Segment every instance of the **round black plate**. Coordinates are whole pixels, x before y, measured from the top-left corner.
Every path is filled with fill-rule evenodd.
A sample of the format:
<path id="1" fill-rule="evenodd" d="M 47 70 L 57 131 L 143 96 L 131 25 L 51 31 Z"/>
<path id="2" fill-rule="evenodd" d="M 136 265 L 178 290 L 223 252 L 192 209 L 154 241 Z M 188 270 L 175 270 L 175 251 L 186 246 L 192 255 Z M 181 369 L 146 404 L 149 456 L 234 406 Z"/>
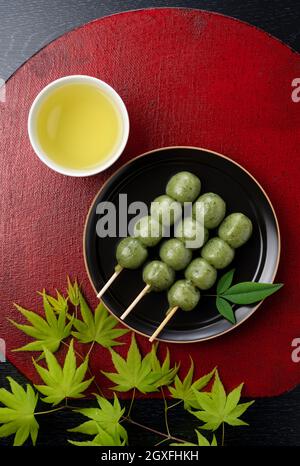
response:
<path id="1" fill-rule="evenodd" d="M 185 170 L 195 173 L 202 180 L 202 192 L 210 191 L 218 193 L 226 201 L 228 214 L 234 211 L 241 211 L 251 218 L 254 226 L 253 235 L 247 244 L 236 251 L 234 263 L 229 268 L 236 267 L 234 282 L 247 281 L 272 282 L 276 273 L 280 252 L 280 235 L 275 212 L 266 194 L 254 178 L 243 168 L 231 160 L 217 153 L 202 149 L 187 147 L 172 147 L 152 151 L 134 159 L 119 169 L 105 184 L 96 197 L 91 207 L 87 218 L 84 237 L 84 252 L 87 271 L 95 291 L 99 291 L 113 273 L 115 264 L 115 250 L 119 237 L 100 239 L 96 233 L 96 224 L 99 217 L 96 213 L 96 208 L 99 202 L 108 201 L 115 203 L 118 216 L 119 193 L 127 194 L 129 203 L 136 201 L 145 201 L 149 206 L 153 199 L 164 192 L 168 179 L 178 171 Z M 191 312 L 178 311 L 159 336 L 160 340 L 171 342 L 194 342 L 216 337 L 234 328 L 249 317 L 258 306 L 254 305 L 240 307 L 236 311 L 237 324 L 233 326 L 220 316 L 216 309 L 213 298 L 205 297 L 203 293 L 198 307 Z M 159 293 L 151 292 L 143 299 L 126 319 L 124 323 L 133 330 L 147 336 L 151 335 L 163 319 L 168 306 L 165 292 Z M 103 297 L 104 304 L 118 318 L 142 289 L 143 285 L 141 269 L 132 271 L 124 269 Z M 151 249 L 150 259 L 158 256 L 158 247 Z M 219 278 L 226 270 L 218 272 Z"/>

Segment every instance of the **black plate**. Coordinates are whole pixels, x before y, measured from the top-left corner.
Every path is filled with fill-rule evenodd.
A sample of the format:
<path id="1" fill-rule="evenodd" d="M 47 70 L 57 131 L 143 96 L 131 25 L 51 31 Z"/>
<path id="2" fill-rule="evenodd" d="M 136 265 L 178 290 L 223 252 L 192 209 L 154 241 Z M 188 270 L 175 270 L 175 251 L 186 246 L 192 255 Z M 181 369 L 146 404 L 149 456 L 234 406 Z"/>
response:
<path id="1" fill-rule="evenodd" d="M 252 219 L 254 228 L 252 237 L 247 244 L 236 251 L 236 256 L 229 268 L 236 267 L 235 282 L 246 281 L 272 282 L 276 273 L 280 252 L 280 235 L 275 212 L 266 194 L 254 178 L 244 169 L 231 160 L 217 153 L 202 149 L 186 147 L 172 147 L 152 151 L 134 159 L 119 169 L 106 183 L 95 198 L 87 218 L 84 239 L 84 251 L 87 270 L 95 291 L 100 290 L 114 271 L 115 261 L 115 250 L 118 238 L 99 238 L 96 234 L 96 224 L 99 217 L 96 213 L 96 208 L 99 202 L 110 201 L 116 204 L 118 214 L 118 194 L 125 193 L 128 197 L 128 203 L 135 201 L 145 201 L 149 206 L 153 199 L 164 192 L 167 181 L 175 173 L 182 170 L 190 171 L 199 176 L 202 182 L 202 192 L 210 191 L 218 193 L 226 201 L 228 214 L 234 211 L 241 211 Z M 258 306 L 254 305 L 240 307 L 236 311 L 237 324 L 233 326 L 218 314 L 213 299 L 203 295 L 197 308 L 191 312 L 178 311 L 160 335 L 158 339 L 170 342 L 194 342 L 216 337 L 234 328 L 249 317 Z M 168 306 L 165 292 L 161 293 L 151 292 L 143 299 L 126 319 L 125 324 L 135 331 L 147 336 L 151 335 L 163 319 Z M 141 269 L 134 271 L 124 270 L 103 297 L 104 304 L 118 318 L 144 286 L 142 279 Z M 151 251 L 150 258 L 158 257 L 158 246 Z M 220 277 L 226 270 L 217 273 Z"/>

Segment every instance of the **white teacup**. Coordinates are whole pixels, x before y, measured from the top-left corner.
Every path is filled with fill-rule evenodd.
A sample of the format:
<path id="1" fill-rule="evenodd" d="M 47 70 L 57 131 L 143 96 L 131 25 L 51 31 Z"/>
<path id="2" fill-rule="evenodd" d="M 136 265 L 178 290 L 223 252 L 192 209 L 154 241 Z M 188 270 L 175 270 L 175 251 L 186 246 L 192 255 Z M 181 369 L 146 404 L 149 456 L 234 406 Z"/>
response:
<path id="1" fill-rule="evenodd" d="M 30 109 L 28 120 L 28 133 L 31 144 L 37 156 L 49 167 L 59 173 L 70 176 L 81 177 L 93 175 L 101 172 L 111 166 L 121 155 L 126 145 L 129 134 L 129 119 L 127 110 L 123 101 L 117 92 L 109 85 L 103 81 L 94 77 L 83 75 L 73 75 L 60 78 L 47 85 L 36 97 Z M 120 122 L 120 134 L 112 151 L 108 156 L 91 167 L 81 168 L 71 168 L 59 163 L 51 158 L 51 154 L 44 150 L 39 140 L 37 129 L 37 122 L 40 108 L 45 101 L 53 92 L 62 87 L 71 84 L 79 84 L 81 83 L 88 84 L 99 89 L 103 94 L 109 98 L 118 114 Z"/>

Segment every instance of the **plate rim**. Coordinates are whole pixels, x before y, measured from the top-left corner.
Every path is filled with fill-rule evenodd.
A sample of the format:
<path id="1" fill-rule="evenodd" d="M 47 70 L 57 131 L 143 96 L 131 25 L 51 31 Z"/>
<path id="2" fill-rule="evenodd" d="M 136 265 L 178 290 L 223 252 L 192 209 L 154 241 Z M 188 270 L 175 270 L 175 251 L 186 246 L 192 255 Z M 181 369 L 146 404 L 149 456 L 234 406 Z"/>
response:
<path id="1" fill-rule="evenodd" d="M 227 156 L 223 154 L 206 148 L 195 146 L 177 145 L 179 146 L 167 146 L 149 150 L 129 160 L 123 164 L 107 178 L 94 197 L 87 212 L 84 225 L 82 246 L 85 269 L 91 286 L 97 297 L 98 292 L 94 284 L 90 274 L 87 262 L 86 251 L 85 245 L 86 241 L 87 225 L 96 200 L 101 192 L 111 180 L 115 176 L 125 167 L 138 159 L 153 153 L 166 150 L 181 149 L 191 149 L 210 153 L 227 160 L 237 166 L 249 176 L 256 184 L 262 192 L 266 199 L 272 211 L 275 221 L 278 239 L 278 251 L 274 271 L 271 279 L 269 283 L 273 283 L 275 279 L 278 270 L 281 254 L 281 236 L 279 224 L 275 209 L 266 191 L 251 173 L 239 163 Z M 196 340 L 171 340 L 157 337 L 153 343 L 157 341 L 165 343 L 178 344 L 188 344 L 199 343 L 217 338 L 234 330 L 237 328 L 252 316 L 264 301 L 260 301 L 244 319 L 220 333 Z M 149 335 L 133 328 L 124 321 L 119 318 L 106 304 L 105 306 L 110 314 L 116 318 L 118 322 L 132 331 L 148 339 L 149 341 Z"/>

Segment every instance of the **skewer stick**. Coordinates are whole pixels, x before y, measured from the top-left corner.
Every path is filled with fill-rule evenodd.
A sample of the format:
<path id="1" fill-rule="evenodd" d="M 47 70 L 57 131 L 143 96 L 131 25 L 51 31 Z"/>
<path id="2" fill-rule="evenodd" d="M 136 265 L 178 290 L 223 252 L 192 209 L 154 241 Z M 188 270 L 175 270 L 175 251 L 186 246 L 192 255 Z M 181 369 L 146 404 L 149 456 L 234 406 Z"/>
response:
<path id="1" fill-rule="evenodd" d="M 107 282 L 99 292 L 96 297 L 100 299 L 105 292 L 110 286 L 120 273 L 123 269 L 122 267 L 118 267 L 117 269 L 110 278 Z"/>
<path id="2" fill-rule="evenodd" d="M 147 284 L 135 299 L 120 317 L 121 320 L 124 320 L 126 317 L 131 311 L 138 303 L 144 296 L 149 290 L 152 287 L 148 284 Z"/>
<path id="3" fill-rule="evenodd" d="M 174 315 L 178 309 L 179 306 L 176 306 L 168 310 L 165 318 L 158 327 L 149 339 L 150 342 L 152 343 L 154 340 L 159 334 L 163 329 L 165 326 Z"/>

